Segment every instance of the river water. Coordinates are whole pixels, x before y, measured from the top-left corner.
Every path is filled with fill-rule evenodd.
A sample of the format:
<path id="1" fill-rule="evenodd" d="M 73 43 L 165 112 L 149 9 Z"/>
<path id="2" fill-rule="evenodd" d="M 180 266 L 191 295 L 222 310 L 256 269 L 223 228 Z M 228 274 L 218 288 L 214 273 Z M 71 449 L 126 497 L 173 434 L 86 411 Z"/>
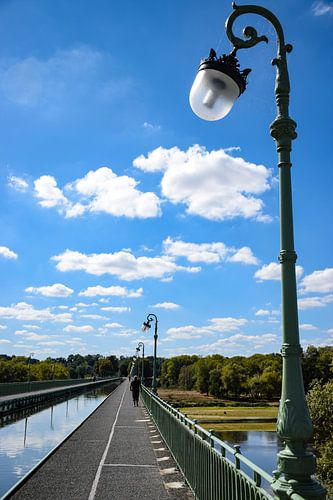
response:
<path id="1" fill-rule="evenodd" d="M 70 433 L 100 405 L 115 387 L 110 385 L 93 391 L 84 393 L 62 402 L 43 409 L 37 413 L 0 428 L 0 497 L 28 472 L 51 450 Z"/>
<path id="2" fill-rule="evenodd" d="M 270 474 L 277 468 L 277 453 L 283 448 L 283 444 L 278 438 L 275 432 L 259 431 L 224 431 L 224 432 L 215 433 L 220 439 L 231 446 L 240 445 L 240 450 L 243 455 L 265 471 Z"/>

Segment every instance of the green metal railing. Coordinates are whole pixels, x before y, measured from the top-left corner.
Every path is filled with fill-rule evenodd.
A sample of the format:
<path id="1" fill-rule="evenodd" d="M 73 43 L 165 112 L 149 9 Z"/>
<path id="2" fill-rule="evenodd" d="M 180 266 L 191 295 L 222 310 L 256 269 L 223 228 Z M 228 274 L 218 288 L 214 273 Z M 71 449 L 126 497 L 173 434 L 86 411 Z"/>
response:
<path id="1" fill-rule="evenodd" d="M 271 500 L 276 498 L 270 490 L 270 485 L 275 479 L 241 454 L 239 446 L 232 447 L 198 425 L 195 420 L 191 420 L 184 414 L 177 410 L 143 386 L 141 394 L 143 401 L 163 438 L 193 492 L 198 500 Z"/>

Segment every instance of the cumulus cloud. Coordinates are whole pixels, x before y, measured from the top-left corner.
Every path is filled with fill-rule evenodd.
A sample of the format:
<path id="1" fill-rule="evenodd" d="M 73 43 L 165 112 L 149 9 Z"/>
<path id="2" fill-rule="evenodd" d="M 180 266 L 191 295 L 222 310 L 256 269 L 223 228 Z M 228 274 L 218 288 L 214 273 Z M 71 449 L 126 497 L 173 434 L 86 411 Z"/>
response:
<path id="1" fill-rule="evenodd" d="M 220 338 L 215 342 L 210 344 L 206 344 L 198 346 L 201 352 L 210 353 L 219 353 L 224 354 L 231 351 L 243 352 L 249 347 L 257 349 L 267 348 L 269 353 L 271 348 L 269 344 L 277 342 L 277 335 L 275 334 L 269 333 L 261 335 L 246 335 L 238 333 L 226 338 Z"/>
<path id="2" fill-rule="evenodd" d="M 136 298 L 141 297 L 143 292 L 143 288 L 139 288 L 136 290 L 129 290 L 125 287 L 120 286 L 116 286 L 104 287 L 100 285 L 89 287 L 87 289 L 80 292 L 79 296 L 93 297 L 98 296 L 115 296 L 131 298 Z"/>
<path id="3" fill-rule="evenodd" d="M 309 324 L 303 323 L 305 324 L 300 324 L 299 326 L 300 330 L 307 331 L 313 330 L 317 330 L 317 327 L 313 326 L 315 325 Z"/>
<path id="4" fill-rule="evenodd" d="M 57 208 L 58 212 L 68 218 L 75 218 L 87 212 L 95 212 L 106 213 L 118 217 L 122 216 L 130 218 L 148 218 L 161 216 L 160 199 L 153 192 L 143 192 L 136 188 L 139 183 L 133 178 L 125 175 L 119 176 L 107 167 L 102 167 L 94 171 L 89 171 L 84 177 L 66 185 L 63 190 L 58 187 L 56 179 L 49 175 L 44 175 L 34 181 L 35 189 L 35 194 L 41 206 L 47 208 Z"/>
<path id="5" fill-rule="evenodd" d="M 0 246 L 0 256 L 1 256 L 7 259 L 17 259 L 18 257 L 18 255 L 13 251 L 8 248 L 9 247 L 4 246 Z"/>
<path id="6" fill-rule="evenodd" d="M 217 263 L 225 259 L 228 254 L 229 250 L 223 242 L 203 243 L 199 244 L 195 243 L 185 242 L 181 240 L 174 240 L 170 237 L 169 237 L 163 241 L 164 252 L 174 257 L 185 257 L 190 262 Z"/>
<path id="7" fill-rule="evenodd" d="M 298 299 L 298 308 L 301 310 L 312 309 L 310 308 L 326 307 L 329 303 L 333 302 L 333 294 L 325 296 L 320 296 L 309 297 L 301 299 Z"/>
<path id="8" fill-rule="evenodd" d="M 27 182 L 27 181 L 20 177 L 14 176 L 9 176 L 8 179 L 8 185 L 13 189 L 20 192 L 25 192 L 28 190 L 29 186 L 29 185 Z"/>
<path id="9" fill-rule="evenodd" d="M 117 313 L 122 313 L 131 311 L 131 309 L 130 307 L 122 306 L 109 306 L 105 307 L 102 307 L 101 310 L 103 311 Z"/>
<path id="10" fill-rule="evenodd" d="M 207 325 L 200 326 L 188 325 L 177 327 L 169 328 L 167 331 L 167 338 L 172 340 L 181 339 L 188 339 L 199 338 L 204 335 L 214 335 L 217 333 L 224 333 L 233 331 L 237 331 L 240 327 L 245 325 L 248 321 L 244 318 L 220 317 L 216 318 L 213 318 L 209 320 Z"/>
<path id="11" fill-rule="evenodd" d="M 63 330 L 63 331 L 68 332 L 80 332 L 87 333 L 92 331 L 95 329 L 90 325 L 77 326 L 73 325 L 67 325 Z"/>
<path id="12" fill-rule="evenodd" d="M 40 321 L 42 322 L 47 321 L 67 323 L 72 321 L 72 315 L 69 313 L 55 314 L 51 312 L 50 308 L 40 309 L 36 309 L 30 304 L 24 302 L 20 302 L 7 307 L 0 307 L 0 317 L 11 319 L 21 320 L 26 321 Z"/>
<path id="13" fill-rule="evenodd" d="M 174 309 L 179 309 L 180 307 L 181 306 L 177 304 L 172 302 L 161 302 L 163 303 L 158 303 L 154 305 L 150 306 L 154 308 L 167 309 L 167 310 Z"/>
<path id="14" fill-rule="evenodd" d="M 27 340 L 36 341 L 40 341 L 40 340 L 49 338 L 49 336 L 48 335 L 38 334 L 37 333 L 26 330 L 17 330 L 16 332 L 15 330 L 15 335 L 19 335 L 23 337 Z"/>
<path id="15" fill-rule="evenodd" d="M 321 0 L 314 2 L 312 5 L 312 12 L 313 12 L 315 16 L 332 15 L 333 15 L 333 3 L 331 2 L 327 2 Z"/>
<path id="16" fill-rule="evenodd" d="M 83 314 L 79 317 L 82 318 L 97 320 L 106 320 L 110 319 L 106 317 L 98 314 Z"/>
<path id="17" fill-rule="evenodd" d="M 302 293 L 328 293 L 333 292 L 333 268 L 327 268 L 323 270 L 314 271 L 312 274 L 305 276 L 300 284 L 300 289 Z"/>
<path id="18" fill-rule="evenodd" d="M 114 322 L 112 323 L 105 323 L 107 324 L 103 325 L 103 328 L 110 329 L 117 328 L 121 328 L 122 326 L 121 324 Z"/>
<path id="19" fill-rule="evenodd" d="M 226 150 L 208 151 L 203 146 L 195 145 L 184 151 L 176 147 L 169 149 L 160 147 L 150 152 L 147 156 L 141 155 L 132 162 L 134 166 L 146 172 L 163 172 L 161 186 L 163 195 L 174 204 L 183 203 L 187 208 L 187 213 L 200 216 L 212 220 L 225 220 L 237 217 L 252 218 L 259 220 L 266 220 L 270 219 L 263 214 L 264 202 L 258 197 L 270 188 L 271 171 L 262 165 L 256 165 L 247 161 L 242 158 L 230 156 Z"/>
<path id="20" fill-rule="evenodd" d="M 175 257 L 185 257 L 188 261 L 193 263 L 198 262 L 202 262 L 208 264 L 218 263 L 222 261 L 234 262 L 238 262 L 246 264 L 258 264 L 258 259 L 253 254 L 251 249 L 248 247 L 243 247 L 239 249 L 235 249 L 234 247 L 227 247 L 223 242 L 203 243 L 195 243 L 185 242 L 179 239 L 173 240 L 170 236 L 163 241 L 164 252 L 168 255 Z"/>
<path id="21" fill-rule="evenodd" d="M 258 281 L 274 280 L 278 281 L 281 280 L 281 264 L 280 264 L 272 262 L 268 264 L 263 266 L 262 267 L 262 268 L 257 271 L 256 272 L 254 276 Z M 303 268 L 300 266 L 296 266 L 296 278 L 299 279 L 303 273 Z"/>
<path id="22" fill-rule="evenodd" d="M 44 296 L 47 297 L 66 297 L 70 296 L 73 292 L 73 289 L 70 288 L 64 285 L 59 283 L 55 283 L 55 284 L 47 286 L 35 287 L 30 286 L 25 289 L 26 292 Z"/>
<path id="23" fill-rule="evenodd" d="M 260 309 L 256 311 L 255 315 L 258 316 L 266 316 L 270 315 L 270 311 L 268 310 Z"/>
<path id="24" fill-rule="evenodd" d="M 67 249 L 66 251 L 51 258 L 58 263 L 56 266 L 58 270 L 63 272 L 72 271 L 84 271 L 90 274 L 97 275 L 108 274 L 116 276 L 125 281 L 137 280 L 145 278 L 162 278 L 173 274 L 178 271 L 195 272 L 201 271 L 199 267 L 186 267 L 177 265 L 172 258 L 168 256 L 154 257 L 135 257 L 130 251 L 124 250 L 115 253 L 85 254 Z"/>
<path id="25" fill-rule="evenodd" d="M 256 265 L 260 262 L 259 261 L 254 255 L 252 251 L 249 247 L 245 246 L 237 250 L 232 256 L 228 257 L 227 261 L 231 262 L 247 264 Z"/>
<path id="26" fill-rule="evenodd" d="M 12 342 L 6 339 L 0 339 L 0 344 L 9 344 Z"/>

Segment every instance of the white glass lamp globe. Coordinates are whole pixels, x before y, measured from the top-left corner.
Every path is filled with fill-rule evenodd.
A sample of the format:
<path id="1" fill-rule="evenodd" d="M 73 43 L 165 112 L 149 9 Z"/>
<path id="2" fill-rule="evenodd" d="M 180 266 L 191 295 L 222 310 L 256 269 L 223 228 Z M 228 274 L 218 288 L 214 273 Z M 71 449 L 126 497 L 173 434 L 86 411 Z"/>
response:
<path id="1" fill-rule="evenodd" d="M 230 111 L 241 92 L 239 86 L 233 78 L 219 70 L 211 68 L 199 69 L 191 89 L 189 98 L 191 108 L 196 115 L 202 119 L 210 121 L 215 121 L 224 118 Z"/>

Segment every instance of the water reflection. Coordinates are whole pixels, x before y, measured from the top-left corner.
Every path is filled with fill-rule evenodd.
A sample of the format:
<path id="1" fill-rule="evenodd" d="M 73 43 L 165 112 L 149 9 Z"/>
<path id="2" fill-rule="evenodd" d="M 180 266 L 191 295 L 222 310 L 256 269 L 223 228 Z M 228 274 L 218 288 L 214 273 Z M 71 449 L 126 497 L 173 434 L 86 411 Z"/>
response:
<path id="1" fill-rule="evenodd" d="M 0 429 L 0 497 L 7 491 L 51 450 L 85 419 L 107 396 L 115 388 L 114 384 L 83 394 L 77 395 L 71 399 L 39 408 L 37 413 L 34 407 L 34 415 L 23 411 L 7 420 L 7 424 Z"/>
<path id="2" fill-rule="evenodd" d="M 240 445 L 241 452 L 249 459 L 258 466 L 270 474 L 276 469 L 277 458 L 276 455 L 283 447 L 282 441 L 280 441 L 275 432 L 260 431 L 223 431 L 221 432 L 216 432 L 217 437 L 231 446 Z"/>

